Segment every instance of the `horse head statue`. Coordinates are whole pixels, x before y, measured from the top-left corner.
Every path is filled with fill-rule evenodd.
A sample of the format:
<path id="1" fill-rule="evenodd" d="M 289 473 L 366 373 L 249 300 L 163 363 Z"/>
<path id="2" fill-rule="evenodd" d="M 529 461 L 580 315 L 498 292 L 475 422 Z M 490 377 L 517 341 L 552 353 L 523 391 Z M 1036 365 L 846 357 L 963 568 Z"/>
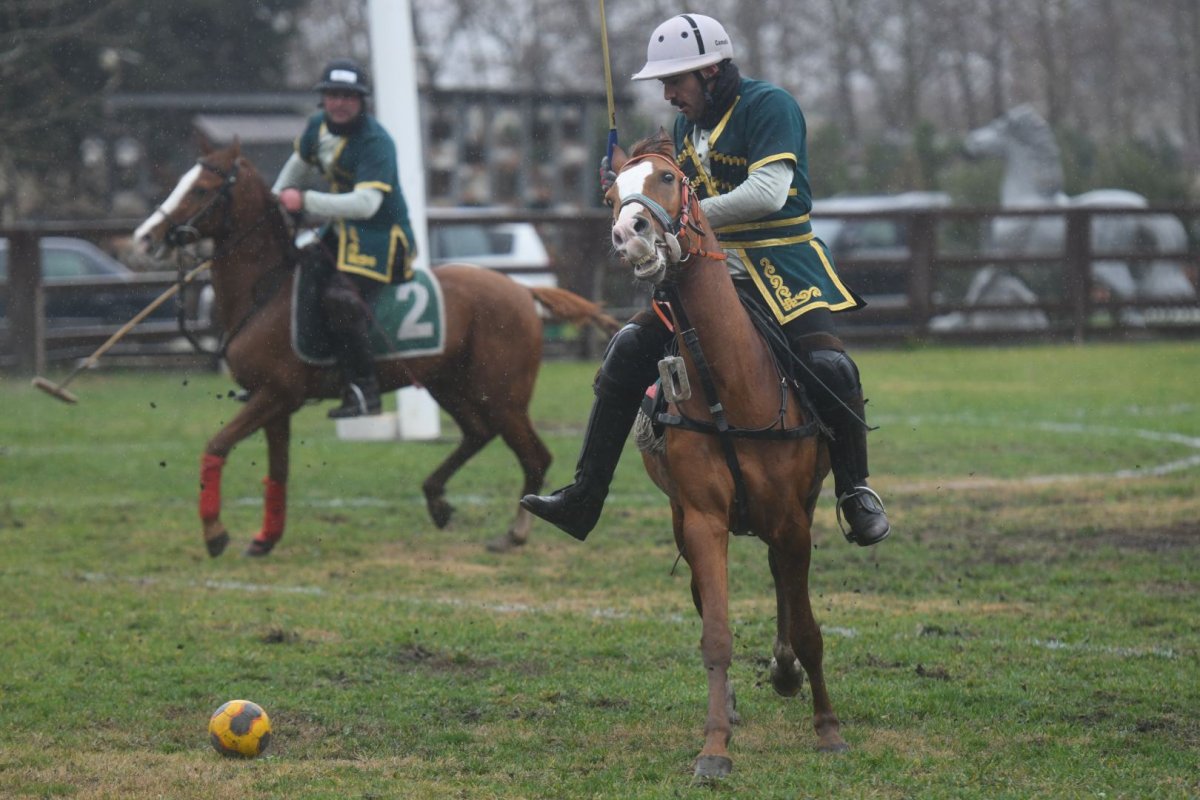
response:
<path id="1" fill-rule="evenodd" d="M 1008 206 L 1035 204 L 1062 204 L 1063 174 L 1060 151 L 1051 127 L 1030 104 L 1021 104 L 984 126 L 970 132 L 964 141 L 964 152 L 970 159 L 1003 158 L 1006 162 L 1006 169 L 1001 191 L 1002 204 Z"/>

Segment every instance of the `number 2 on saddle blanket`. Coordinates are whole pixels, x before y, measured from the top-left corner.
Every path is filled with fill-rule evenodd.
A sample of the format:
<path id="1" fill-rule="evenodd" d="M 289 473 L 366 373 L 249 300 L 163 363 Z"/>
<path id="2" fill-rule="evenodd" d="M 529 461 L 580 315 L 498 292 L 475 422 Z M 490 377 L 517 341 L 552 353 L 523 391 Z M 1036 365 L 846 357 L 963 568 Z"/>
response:
<path id="1" fill-rule="evenodd" d="M 442 290 L 435 276 L 427 269 L 415 269 L 413 280 L 378 291 L 372 307 L 371 343 L 373 355 L 378 359 L 396 358 L 442 354 L 445 345 L 444 302 Z M 331 342 L 321 315 L 319 303 L 319 286 L 306 269 L 300 268 L 293 285 L 292 324 L 292 348 L 303 361 L 316 365 L 331 365 L 335 363 Z"/>

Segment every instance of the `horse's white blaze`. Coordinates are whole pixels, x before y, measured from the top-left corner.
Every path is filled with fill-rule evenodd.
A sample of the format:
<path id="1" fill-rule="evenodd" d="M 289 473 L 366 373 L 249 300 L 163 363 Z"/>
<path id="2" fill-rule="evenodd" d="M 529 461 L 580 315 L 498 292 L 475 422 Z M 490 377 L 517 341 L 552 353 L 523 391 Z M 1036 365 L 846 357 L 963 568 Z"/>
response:
<path id="1" fill-rule="evenodd" d="M 652 227 L 639 235 L 636 224 L 639 217 L 653 216 L 643 202 L 633 201 L 620 207 L 612 229 L 613 247 L 634 267 L 635 277 L 648 280 L 649 275 L 657 273 L 664 266 L 657 246 L 657 231 Z M 653 174 L 654 166 L 651 162 L 642 162 L 619 174 L 616 182 L 618 197 L 625 197 L 642 192 L 647 179 Z"/>
<path id="2" fill-rule="evenodd" d="M 644 188 L 646 180 L 653 173 L 654 165 L 648 161 L 644 161 L 621 173 L 617 176 L 616 185 L 618 189 L 618 196 L 622 198 L 634 194 L 641 193 Z M 641 203 L 635 201 L 620 208 L 615 225 L 627 224 L 631 227 L 634 217 L 640 212 L 648 212 L 647 208 Z"/>
<path id="3" fill-rule="evenodd" d="M 197 163 L 182 176 L 179 182 L 165 201 L 138 227 L 133 236 L 135 242 L 142 242 L 148 234 L 178 208 L 183 199 L 199 178 L 203 168 Z"/>

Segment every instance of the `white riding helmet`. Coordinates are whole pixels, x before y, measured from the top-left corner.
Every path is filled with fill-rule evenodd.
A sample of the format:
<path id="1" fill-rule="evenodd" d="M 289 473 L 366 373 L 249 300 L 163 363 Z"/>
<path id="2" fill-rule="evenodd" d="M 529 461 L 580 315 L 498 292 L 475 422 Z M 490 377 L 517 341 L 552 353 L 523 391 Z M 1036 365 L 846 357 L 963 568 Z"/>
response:
<path id="1" fill-rule="evenodd" d="M 632 76 L 632 80 L 644 80 L 668 77 L 694 71 L 733 58 L 733 49 L 730 37 L 718 21 L 708 16 L 688 13 L 672 17 L 658 26 L 652 34 L 647 49 L 647 62 L 639 72 Z"/>

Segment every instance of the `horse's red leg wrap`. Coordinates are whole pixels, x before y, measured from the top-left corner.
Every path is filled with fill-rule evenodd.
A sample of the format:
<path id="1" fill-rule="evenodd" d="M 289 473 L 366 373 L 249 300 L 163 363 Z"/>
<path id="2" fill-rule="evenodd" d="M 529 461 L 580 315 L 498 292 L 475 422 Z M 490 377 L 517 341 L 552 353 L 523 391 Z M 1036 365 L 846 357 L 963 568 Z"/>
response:
<path id="1" fill-rule="evenodd" d="M 202 457 L 201 476 L 201 488 L 199 504 L 199 511 L 202 521 L 214 521 L 220 516 L 221 500 L 221 474 L 226 458 L 207 453 Z"/>
<path id="2" fill-rule="evenodd" d="M 255 537 L 256 541 L 275 543 L 282 537 L 284 531 L 286 515 L 286 484 L 267 477 L 263 479 L 264 487 L 264 511 L 263 526 L 261 532 Z"/>

